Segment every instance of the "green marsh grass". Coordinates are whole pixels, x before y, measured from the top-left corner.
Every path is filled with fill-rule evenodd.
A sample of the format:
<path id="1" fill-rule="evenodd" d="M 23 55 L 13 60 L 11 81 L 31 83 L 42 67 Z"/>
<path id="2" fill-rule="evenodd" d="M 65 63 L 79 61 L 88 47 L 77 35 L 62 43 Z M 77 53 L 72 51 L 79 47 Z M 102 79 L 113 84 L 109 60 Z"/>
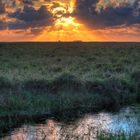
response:
<path id="1" fill-rule="evenodd" d="M 68 119 L 86 112 L 97 112 L 103 110 L 115 111 L 119 109 L 123 106 L 138 103 L 140 102 L 140 43 L 84 43 L 79 43 L 1 43 L 0 46 L 0 121 L 1 119 L 0 127 L 1 133 L 6 129 L 10 128 L 16 124 L 21 124 L 31 118 L 35 118 L 35 116 L 52 116 L 58 118 Z M 13 118 L 17 117 L 17 121 Z"/>

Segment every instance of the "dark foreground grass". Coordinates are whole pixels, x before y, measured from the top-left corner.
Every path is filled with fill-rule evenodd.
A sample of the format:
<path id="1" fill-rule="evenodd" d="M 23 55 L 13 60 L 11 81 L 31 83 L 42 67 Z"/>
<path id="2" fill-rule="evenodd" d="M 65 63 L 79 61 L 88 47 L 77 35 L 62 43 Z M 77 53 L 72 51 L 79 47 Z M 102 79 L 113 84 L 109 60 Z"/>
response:
<path id="1" fill-rule="evenodd" d="M 2 43 L 0 46 L 0 122 L 0 128 L 1 134 L 6 130 L 8 130 L 14 126 L 27 122 L 36 121 L 40 121 L 49 116 L 57 118 L 57 119 L 66 120 L 72 119 L 86 112 L 97 112 L 103 110 L 114 111 L 120 109 L 122 106 L 140 102 L 140 43 L 73 43 L 9 43 Z"/>

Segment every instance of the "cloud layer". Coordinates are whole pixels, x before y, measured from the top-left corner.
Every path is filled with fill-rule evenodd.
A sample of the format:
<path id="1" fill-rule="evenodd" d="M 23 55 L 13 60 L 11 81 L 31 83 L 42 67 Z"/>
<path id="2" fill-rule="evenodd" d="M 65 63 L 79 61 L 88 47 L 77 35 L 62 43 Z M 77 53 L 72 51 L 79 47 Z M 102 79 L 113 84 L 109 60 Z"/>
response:
<path id="1" fill-rule="evenodd" d="M 46 26 L 50 26 L 53 22 L 52 16 L 50 12 L 49 13 L 46 7 L 47 6 L 42 5 L 43 3 L 43 1 L 41 2 L 37 0 L 12 0 L 10 1 L 6 0 L 2 0 L 0 3 L 0 29 L 24 29 L 42 27 Z M 38 5 L 38 7 L 36 7 L 36 2 Z"/>
<path id="2" fill-rule="evenodd" d="M 75 16 L 81 21 L 82 21 L 86 24 L 92 28 L 106 28 L 118 26 L 128 26 L 136 24 L 140 24 L 140 1 L 138 0 L 99 0 L 77 0 L 76 8 L 75 12 Z"/>
<path id="3" fill-rule="evenodd" d="M 74 12 L 69 15 L 75 18 L 81 23 L 92 29 L 97 29 L 116 28 L 126 28 L 124 27 L 134 26 L 138 28 L 140 27 L 140 0 L 76 0 Z M 55 3 L 54 0 L 4 0 L 0 0 L 0 30 L 8 29 L 9 30 L 26 29 L 30 29 L 35 32 L 44 28 L 48 26 L 52 26 L 57 17 L 54 17 L 47 7 L 46 5 L 50 3 L 50 2 L 54 2 L 55 7 L 59 6 L 59 4 Z M 68 2 L 68 0 L 62 0 L 62 2 Z M 65 15 L 63 16 L 69 16 L 67 15 L 63 14 Z M 63 10 L 59 12 L 63 12 Z"/>

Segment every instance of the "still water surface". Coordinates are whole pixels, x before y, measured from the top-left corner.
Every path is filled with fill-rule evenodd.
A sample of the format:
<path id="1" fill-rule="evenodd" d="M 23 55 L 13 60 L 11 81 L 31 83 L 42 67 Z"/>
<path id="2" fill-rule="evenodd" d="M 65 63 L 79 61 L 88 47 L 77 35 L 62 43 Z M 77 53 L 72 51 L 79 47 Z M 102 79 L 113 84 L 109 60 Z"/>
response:
<path id="1" fill-rule="evenodd" d="M 136 133 L 136 132 L 140 134 L 140 107 L 136 106 L 132 106 L 130 107 L 124 108 L 117 113 L 111 113 L 103 112 L 96 114 L 87 114 L 83 117 L 74 122 L 67 124 L 62 123 L 51 119 L 46 120 L 46 124 L 30 125 L 24 125 L 20 128 L 17 128 L 13 131 L 7 136 L 1 139 L 4 140 L 94 140 L 96 139 L 97 131 L 102 131 L 114 133 L 124 132 L 126 135 L 132 133 L 130 134 Z"/>

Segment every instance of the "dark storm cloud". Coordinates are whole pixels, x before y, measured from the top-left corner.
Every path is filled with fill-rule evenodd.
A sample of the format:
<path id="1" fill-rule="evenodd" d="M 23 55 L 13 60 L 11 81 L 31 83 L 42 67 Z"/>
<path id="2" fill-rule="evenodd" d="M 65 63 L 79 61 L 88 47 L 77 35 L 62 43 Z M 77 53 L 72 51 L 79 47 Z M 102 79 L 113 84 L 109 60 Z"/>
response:
<path id="1" fill-rule="evenodd" d="M 22 9 L 16 11 L 16 12 L 9 15 L 10 17 L 18 19 L 17 20 L 17 21 L 13 23 L 10 23 L 9 26 L 10 29 L 26 29 L 30 27 L 30 28 L 41 27 L 52 25 L 53 22 L 52 19 L 51 15 L 47 10 L 45 6 L 41 6 L 38 10 L 35 10 L 33 7 L 25 6 L 23 10 L 20 10 Z"/>
<path id="2" fill-rule="evenodd" d="M 5 6 L 0 0 L 0 14 L 6 13 L 5 12 Z"/>
<path id="3" fill-rule="evenodd" d="M 45 6 L 41 6 L 38 10 L 36 10 L 32 7 L 28 6 L 24 6 L 23 10 L 21 9 L 18 10 L 14 13 L 10 14 L 10 18 L 11 17 L 18 19 L 22 21 L 28 22 L 37 21 L 48 19 L 52 18 L 51 17 L 51 15 L 47 10 Z"/>
<path id="4" fill-rule="evenodd" d="M 0 22 L 0 30 L 6 29 L 7 27 L 5 23 L 1 21 Z"/>
<path id="5" fill-rule="evenodd" d="M 31 0 L 23 0 L 23 3 L 29 5 L 33 5 L 33 1 Z"/>
<path id="6" fill-rule="evenodd" d="M 123 3 L 123 0 L 120 0 L 116 1 L 116 6 L 114 1 L 112 4 L 110 0 L 103 0 L 102 0 L 100 5 L 97 5 L 99 1 L 97 0 L 77 0 L 75 14 L 76 18 L 82 21 L 90 27 L 93 28 L 102 28 L 119 26 L 123 25 L 127 26 L 135 24 L 140 24 L 140 9 L 139 0 L 133 0 L 131 1 L 127 0 L 127 3 Z M 117 6 L 117 2 L 121 2 L 118 4 Z M 104 1 L 104 3 L 102 2 Z M 98 7 L 98 11 L 97 9 Z"/>
<path id="7" fill-rule="evenodd" d="M 4 22 L 0 20 L 0 27 L 1 31 L 3 29 L 9 28 L 7 29 L 22 29 L 35 28 L 39 27 L 38 28 L 52 25 L 53 23 L 53 21 L 51 13 L 49 13 L 46 7 L 47 6 L 40 5 L 40 7 L 39 9 L 35 9 L 32 0 L 23 0 L 18 2 L 22 2 L 22 7 L 20 7 L 16 6 L 16 1 L 14 0 L 10 2 L 12 3 L 6 3 L 6 1 L 3 1 L 3 4 L 1 2 L 0 5 L 0 13 L 2 13 L 6 14 L 6 19 L 12 19 L 8 21 L 10 22 Z M 6 4 L 10 4 L 10 6 L 8 7 L 15 9 L 14 12 L 10 12 L 8 11 L 6 12 L 4 7 L 3 7 L 5 3 L 6 6 Z M 2 11 L 2 7 L 4 9 Z M 34 1 L 35 3 L 35 0 Z"/>

